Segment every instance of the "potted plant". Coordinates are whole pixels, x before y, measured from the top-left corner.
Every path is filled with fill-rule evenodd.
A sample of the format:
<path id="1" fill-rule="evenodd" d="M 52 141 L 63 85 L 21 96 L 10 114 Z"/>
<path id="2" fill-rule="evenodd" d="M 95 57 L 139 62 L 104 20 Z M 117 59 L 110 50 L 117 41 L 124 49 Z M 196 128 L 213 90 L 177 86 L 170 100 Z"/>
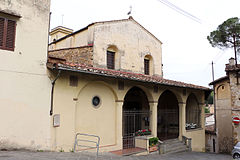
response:
<path id="1" fill-rule="evenodd" d="M 151 135 L 151 130 L 149 129 L 144 129 L 142 130 L 138 130 L 135 134 L 136 136 L 140 136 Z"/>
<path id="2" fill-rule="evenodd" d="M 158 148 L 157 144 L 159 139 L 157 138 L 159 137 L 153 137 L 149 139 L 149 152 L 153 152 L 158 150 Z"/>

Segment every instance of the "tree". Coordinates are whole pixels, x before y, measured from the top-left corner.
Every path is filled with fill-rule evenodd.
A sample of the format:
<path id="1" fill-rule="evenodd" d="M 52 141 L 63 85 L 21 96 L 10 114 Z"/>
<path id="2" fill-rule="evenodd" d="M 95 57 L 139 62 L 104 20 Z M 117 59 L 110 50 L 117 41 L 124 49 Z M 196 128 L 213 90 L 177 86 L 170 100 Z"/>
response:
<path id="1" fill-rule="evenodd" d="M 213 91 L 212 91 L 207 100 L 207 104 L 213 104 L 213 98 L 214 94 L 213 96 Z"/>
<path id="2" fill-rule="evenodd" d="M 212 47 L 217 47 L 221 49 L 229 48 L 233 48 L 234 49 L 235 57 L 235 61 L 237 66 L 237 52 L 239 52 L 240 50 L 240 19 L 237 17 L 233 17 L 235 18 L 230 18 L 222 23 L 222 24 L 218 26 L 218 28 L 214 31 L 211 32 L 209 36 L 207 36 L 207 38 Z"/>

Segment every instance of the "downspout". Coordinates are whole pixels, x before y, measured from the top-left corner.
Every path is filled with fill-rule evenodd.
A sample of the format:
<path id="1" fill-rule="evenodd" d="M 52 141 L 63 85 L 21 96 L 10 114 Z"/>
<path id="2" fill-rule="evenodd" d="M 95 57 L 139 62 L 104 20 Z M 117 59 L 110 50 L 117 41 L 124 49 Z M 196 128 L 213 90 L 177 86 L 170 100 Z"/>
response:
<path id="1" fill-rule="evenodd" d="M 60 77 L 61 71 L 62 70 L 58 70 L 58 73 L 54 80 L 51 82 L 52 86 L 51 93 L 51 102 L 50 115 L 54 114 L 53 113 L 53 100 L 54 88 L 56 80 Z"/>

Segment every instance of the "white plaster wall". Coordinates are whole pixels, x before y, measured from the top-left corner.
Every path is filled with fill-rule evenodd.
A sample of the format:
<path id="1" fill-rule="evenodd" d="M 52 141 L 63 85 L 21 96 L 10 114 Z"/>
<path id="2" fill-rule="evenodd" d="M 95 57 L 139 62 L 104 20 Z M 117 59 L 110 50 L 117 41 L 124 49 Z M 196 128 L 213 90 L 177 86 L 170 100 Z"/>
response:
<path id="1" fill-rule="evenodd" d="M 47 74 L 46 63 L 47 55 L 48 31 L 50 0 L 0 0 L 0 10 L 7 10 L 21 15 L 22 17 L 19 19 L 12 17 L 17 21 L 15 45 L 15 50 L 13 51 L 0 50 L 0 72 L 1 76 L 0 81 L 0 127 L 1 125 L 0 134 L 0 148 L 16 148 L 39 149 L 49 149 L 50 145 L 50 118 L 49 114 L 50 104 L 50 98 L 51 84 Z M 10 16 L 6 16 L 8 18 L 13 18 Z"/>

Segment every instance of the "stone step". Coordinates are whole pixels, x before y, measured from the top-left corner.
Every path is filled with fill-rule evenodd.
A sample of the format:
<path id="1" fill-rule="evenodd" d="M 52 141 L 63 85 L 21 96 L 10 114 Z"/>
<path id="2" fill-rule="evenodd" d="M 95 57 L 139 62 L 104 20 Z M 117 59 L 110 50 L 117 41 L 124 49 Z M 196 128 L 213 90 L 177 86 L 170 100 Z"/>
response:
<path id="1" fill-rule="evenodd" d="M 185 148 L 184 149 L 180 149 L 175 151 L 170 151 L 164 154 L 171 154 L 183 152 L 188 152 L 189 150 Z"/>
<path id="2" fill-rule="evenodd" d="M 168 148 L 172 148 L 180 146 L 182 146 L 186 147 L 187 146 L 183 144 L 185 143 L 180 142 L 177 142 L 173 143 L 169 143 L 164 145 Z"/>
<path id="3" fill-rule="evenodd" d="M 180 142 L 177 138 L 175 139 L 164 140 L 163 142 L 166 144 L 178 142 Z"/>
<path id="4" fill-rule="evenodd" d="M 177 145 L 173 147 L 166 147 L 165 153 L 172 152 L 178 152 L 183 150 L 187 150 L 187 147 L 184 145 Z"/>
<path id="5" fill-rule="evenodd" d="M 175 153 L 179 152 L 183 152 L 188 151 L 188 149 L 186 145 L 182 142 L 177 139 L 172 139 L 163 141 L 164 143 L 161 145 L 163 148 L 162 147 L 163 151 L 162 153 L 165 154 Z"/>

